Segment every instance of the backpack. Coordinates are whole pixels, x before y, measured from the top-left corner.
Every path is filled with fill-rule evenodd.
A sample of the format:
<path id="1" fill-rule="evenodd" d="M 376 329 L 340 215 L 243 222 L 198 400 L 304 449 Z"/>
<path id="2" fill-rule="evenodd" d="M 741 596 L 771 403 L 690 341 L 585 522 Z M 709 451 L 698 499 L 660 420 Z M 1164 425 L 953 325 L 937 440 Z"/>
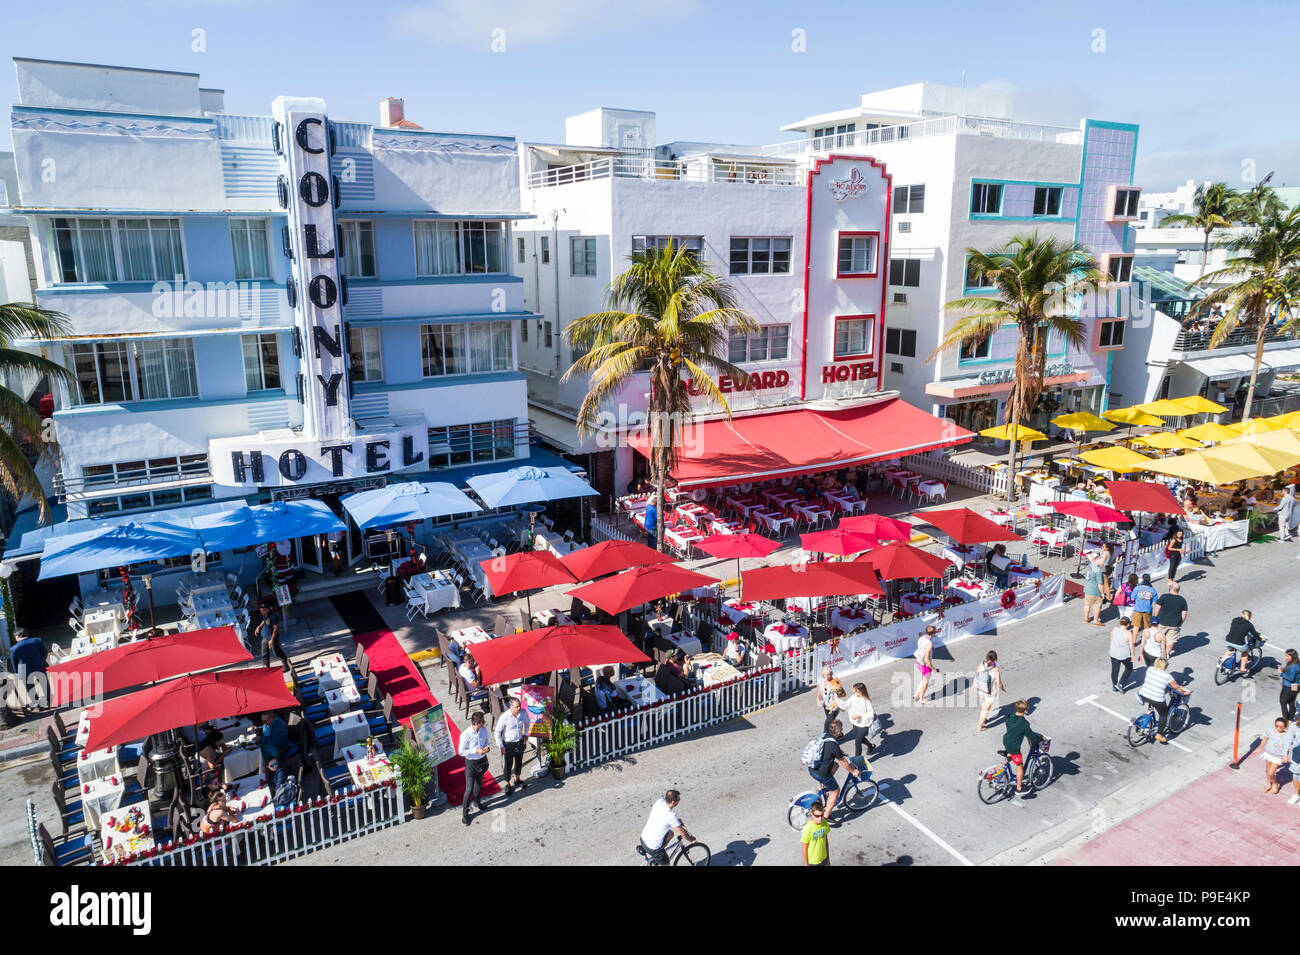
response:
<path id="1" fill-rule="evenodd" d="M 833 737 L 826 734 L 808 741 L 801 754 L 801 760 L 806 767 L 810 769 L 821 762 L 824 745 L 829 741 L 833 741 Z"/>
<path id="2" fill-rule="evenodd" d="M 300 792 L 297 780 L 292 776 L 287 776 L 275 790 L 272 799 L 273 804 L 278 808 L 288 808 L 298 803 L 300 799 Z"/>

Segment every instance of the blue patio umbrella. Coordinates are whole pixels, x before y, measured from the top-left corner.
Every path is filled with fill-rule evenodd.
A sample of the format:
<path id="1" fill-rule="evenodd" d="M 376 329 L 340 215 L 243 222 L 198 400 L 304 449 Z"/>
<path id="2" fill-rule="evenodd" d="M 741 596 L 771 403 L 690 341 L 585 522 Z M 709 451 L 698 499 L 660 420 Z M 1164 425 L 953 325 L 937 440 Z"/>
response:
<path id="1" fill-rule="evenodd" d="M 459 489 L 446 482 L 419 483 L 415 482 L 402 482 L 375 489 L 353 493 L 342 498 L 340 502 L 360 528 L 391 527 L 425 519 L 480 512 L 481 508 Z"/>
<path id="2" fill-rule="evenodd" d="M 321 500 L 308 499 L 271 503 L 240 508 L 232 511 L 200 516 L 193 519 L 193 523 L 203 541 L 206 551 L 213 552 L 345 530 L 347 525 Z"/>
<path id="3" fill-rule="evenodd" d="M 51 538 L 44 543 L 38 580 L 191 554 L 195 549 L 204 549 L 204 544 L 197 532 L 190 528 L 161 523 L 129 523 Z"/>
<path id="4" fill-rule="evenodd" d="M 501 472 L 470 477 L 467 482 L 489 508 L 506 507 L 542 501 L 551 501 L 575 497 L 597 495 L 597 491 L 573 473 L 562 467 L 543 468 L 524 466 Z"/>

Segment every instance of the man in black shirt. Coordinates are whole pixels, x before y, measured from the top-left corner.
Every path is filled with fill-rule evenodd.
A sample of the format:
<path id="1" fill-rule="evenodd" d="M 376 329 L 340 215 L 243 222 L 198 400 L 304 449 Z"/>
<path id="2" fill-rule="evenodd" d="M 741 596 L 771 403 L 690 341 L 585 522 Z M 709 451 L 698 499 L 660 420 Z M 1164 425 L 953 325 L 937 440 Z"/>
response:
<path id="1" fill-rule="evenodd" d="M 1263 639 L 1253 625 L 1251 611 L 1243 610 L 1240 615 L 1231 621 L 1229 632 L 1225 638 L 1225 642 L 1230 651 L 1224 656 L 1224 661 L 1230 656 L 1232 651 L 1236 651 L 1240 657 L 1240 672 L 1244 674 L 1249 673 L 1250 650 Z"/>
<path id="2" fill-rule="evenodd" d="M 809 774 L 821 785 L 829 790 L 826 802 L 825 819 L 829 818 L 839 796 L 839 786 L 834 776 L 837 764 L 856 777 L 860 774 L 858 769 L 853 766 L 838 744 L 843 735 L 842 723 L 837 719 L 829 724 L 829 738 L 824 740 L 819 760 L 809 770 Z"/>
<path id="3" fill-rule="evenodd" d="M 1180 595 L 1180 586 L 1175 580 L 1168 583 L 1168 592 L 1160 596 L 1155 605 L 1155 625 L 1164 630 L 1166 643 L 1171 653 L 1175 643 L 1179 637 L 1188 612 L 1187 600 Z"/>

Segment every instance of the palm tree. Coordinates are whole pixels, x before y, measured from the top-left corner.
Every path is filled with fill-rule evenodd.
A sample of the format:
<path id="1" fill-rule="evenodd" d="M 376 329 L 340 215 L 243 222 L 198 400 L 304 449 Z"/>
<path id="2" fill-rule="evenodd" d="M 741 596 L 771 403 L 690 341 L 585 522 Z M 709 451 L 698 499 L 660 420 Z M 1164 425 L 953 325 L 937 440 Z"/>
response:
<path id="1" fill-rule="evenodd" d="M 1004 326 L 1015 325 L 1019 331 L 1012 388 L 1007 399 L 1005 422 L 1020 425 L 1043 391 L 1048 341 L 1053 332 L 1061 336 L 1069 347 L 1083 347 L 1085 340 L 1085 324 L 1073 315 L 1078 297 L 1097 288 L 1103 279 L 1092 256 L 1078 243 L 1065 244 L 1052 237 L 1042 238 L 1036 233 L 1011 237 L 1002 249 L 987 253 L 973 248 L 967 249 L 969 268 L 979 284 L 992 287 L 992 294 L 971 295 L 948 302 L 944 307 L 964 313 L 926 360 L 932 361 L 945 350 L 984 342 Z M 1017 440 L 1010 440 L 1008 454 L 1008 500 L 1015 500 Z"/>
<path id="2" fill-rule="evenodd" d="M 1284 215 L 1287 210 L 1285 205 L 1274 189 L 1268 185 L 1275 173 L 1271 171 L 1250 189 L 1238 196 L 1234 209 L 1234 221 L 1250 223 Z"/>
<path id="3" fill-rule="evenodd" d="M 1208 251 L 1212 234 L 1216 230 L 1228 227 L 1241 216 L 1243 199 L 1239 193 L 1231 189 L 1223 182 L 1203 183 L 1196 188 L 1193 200 L 1193 212 L 1176 214 L 1165 217 L 1160 223 L 1161 227 L 1177 225 L 1192 226 L 1204 233 L 1202 271 L 1197 284 L 1205 279 L 1208 266 Z"/>
<path id="4" fill-rule="evenodd" d="M 1218 347 L 1238 328 L 1247 329 L 1255 335 L 1255 352 L 1243 419 L 1250 419 L 1259 368 L 1270 329 L 1281 326 L 1287 331 L 1294 331 L 1300 324 L 1300 226 L 1300 208 L 1275 215 L 1262 215 L 1239 236 L 1228 242 L 1227 247 L 1232 254 L 1223 268 L 1205 276 L 1208 280 L 1230 282 L 1199 299 L 1188 313 L 1193 316 L 1204 315 L 1214 308 L 1224 307 L 1223 315 L 1211 336 L 1210 348 Z"/>
<path id="5" fill-rule="evenodd" d="M 60 382 L 72 383 L 73 378 L 66 368 L 38 355 L 19 350 L 14 344 L 21 340 L 43 340 L 68 335 L 70 327 L 62 313 L 23 303 L 0 304 L 0 426 L 0 484 L 17 500 L 30 495 L 40 509 L 39 520 L 42 525 L 51 520 L 49 505 L 33 465 L 23 447 L 24 443 L 38 450 L 37 458 L 53 452 L 53 442 L 43 432 L 41 419 L 21 395 L 7 386 L 15 375 L 29 372 L 48 377 L 51 383 Z"/>
<path id="6" fill-rule="evenodd" d="M 630 267 L 612 281 L 606 291 L 606 310 L 576 318 L 564 332 L 572 347 L 589 350 L 576 359 L 560 380 L 590 374 L 590 386 L 576 416 L 580 436 L 592 432 L 603 405 L 640 372 L 650 372 L 649 427 L 649 459 L 655 491 L 657 548 L 663 549 L 664 492 L 684 425 L 691 417 L 691 390 L 714 400 L 730 417 L 729 407 L 711 372 L 740 378 L 748 374 L 725 359 L 730 331 L 753 333 L 760 327 L 749 314 L 737 307 L 735 291 L 722 277 L 706 268 L 692 250 L 674 247 L 671 241 L 661 248 L 632 253 Z M 689 391 L 684 376 L 694 383 Z"/>

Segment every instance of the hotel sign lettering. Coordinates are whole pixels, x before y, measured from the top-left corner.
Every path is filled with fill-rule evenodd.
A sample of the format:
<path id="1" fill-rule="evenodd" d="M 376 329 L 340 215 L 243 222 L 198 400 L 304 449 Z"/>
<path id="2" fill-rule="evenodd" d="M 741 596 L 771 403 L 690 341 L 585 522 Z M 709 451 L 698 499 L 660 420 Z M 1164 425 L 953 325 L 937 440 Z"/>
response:
<path id="1" fill-rule="evenodd" d="M 773 389 L 786 387 L 790 382 L 789 372 L 785 370 L 750 373 L 747 378 L 743 376 L 736 378 L 729 376 L 722 376 L 717 379 L 718 390 L 724 394 Z M 705 392 L 695 385 L 694 379 L 682 381 L 688 393 L 695 397 L 703 396 Z"/>
<path id="2" fill-rule="evenodd" d="M 215 439 L 208 444 L 214 482 L 227 486 L 285 486 L 380 475 L 424 465 L 428 449 L 428 428 L 421 423 L 407 428 L 355 436 L 340 440 L 313 441 L 287 431 L 282 439 L 276 435 Z"/>
<path id="3" fill-rule="evenodd" d="M 873 361 L 822 366 L 822 384 L 829 384 L 839 382 L 856 381 L 876 378 L 876 372 Z"/>

